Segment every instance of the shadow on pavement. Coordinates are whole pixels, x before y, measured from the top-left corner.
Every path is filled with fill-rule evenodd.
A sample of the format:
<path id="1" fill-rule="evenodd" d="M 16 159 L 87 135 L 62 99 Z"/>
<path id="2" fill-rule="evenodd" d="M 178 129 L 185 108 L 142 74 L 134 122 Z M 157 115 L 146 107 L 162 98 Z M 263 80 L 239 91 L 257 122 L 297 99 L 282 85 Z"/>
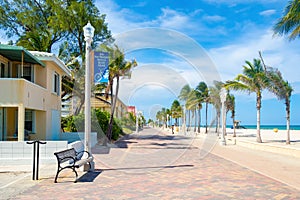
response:
<path id="1" fill-rule="evenodd" d="M 118 148 L 128 148 L 128 145 L 131 144 L 135 143 L 135 144 L 140 142 L 137 141 L 147 140 L 169 141 L 174 141 L 190 139 L 189 137 L 179 136 L 174 136 L 156 135 L 151 135 L 153 134 L 147 135 L 131 134 L 123 137 L 113 144 L 116 145 L 113 147 Z M 176 145 L 182 145 L 184 144 L 176 143 L 168 143 L 166 142 L 162 143 L 158 143 L 154 142 L 149 145 L 163 146 Z M 132 140 L 136 140 L 136 141 L 132 141 Z M 173 146 L 172 148 L 174 148 Z"/>
<path id="2" fill-rule="evenodd" d="M 93 182 L 99 175 L 100 174 L 101 174 L 103 170 L 97 169 L 92 172 L 88 172 L 81 176 L 77 181 L 78 182 Z"/>
<path id="3" fill-rule="evenodd" d="M 177 168 L 190 167 L 194 167 L 194 165 L 168 165 L 164 166 L 159 166 L 143 167 L 135 167 L 125 168 L 127 167 L 123 168 L 115 168 L 105 169 L 101 169 L 101 171 L 110 171 L 125 170 L 130 170 L 145 169 L 162 169 Z"/>

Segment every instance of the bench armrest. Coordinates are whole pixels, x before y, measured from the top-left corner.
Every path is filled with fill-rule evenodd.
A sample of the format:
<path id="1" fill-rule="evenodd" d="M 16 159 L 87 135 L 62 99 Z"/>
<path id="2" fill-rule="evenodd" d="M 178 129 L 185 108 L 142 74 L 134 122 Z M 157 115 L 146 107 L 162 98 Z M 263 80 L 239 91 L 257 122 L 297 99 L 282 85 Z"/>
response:
<path id="1" fill-rule="evenodd" d="M 76 157 L 79 158 L 77 156 L 81 154 L 80 159 L 78 160 L 82 159 L 82 158 L 85 152 L 86 154 L 87 152 L 87 158 L 93 157 L 91 153 L 87 151 L 83 150 L 85 151 L 76 152 Z"/>
<path id="2" fill-rule="evenodd" d="M 70 162 L 68 163 L 74 165 L 76 161 L 76 159 L 74 157 L 68 156 L 60 159 L 59 160 L 59 165 L 60 165 L 65 162 L 68 161 Z"/>

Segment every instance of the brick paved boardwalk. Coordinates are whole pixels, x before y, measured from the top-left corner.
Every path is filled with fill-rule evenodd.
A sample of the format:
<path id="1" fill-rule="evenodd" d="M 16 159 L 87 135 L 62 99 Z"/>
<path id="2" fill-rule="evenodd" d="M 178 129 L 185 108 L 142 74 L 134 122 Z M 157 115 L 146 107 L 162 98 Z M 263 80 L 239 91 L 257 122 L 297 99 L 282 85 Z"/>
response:
<path id="1" fill-rule="evenodd" d="M 72 173 L 66 173 L 63 178 L 58 179 L 59 183 L 55 184 L 52 182 L 56 171 L 53 171 L 53 177 L 45 178 L 35 185 L 13 199 L 105 199 L 173 199 L 288 199 L 300 199 L 300 192 L 284 184 L 255 172 L 212 154 L 209 154 L 204 157 L 200 157 L 200 148 L 192 144 L 193 137 L 167 135 L 152 129 L 144 129 L 141 133 L 134 134 L 117 143 L 115 148 L 106 148 L 98 146 L 93 149 L 95 160 L 96 168 L 95 172 L 91 172 L 83 175 L 78 183 L 72 183 L 74 177 Z"/>

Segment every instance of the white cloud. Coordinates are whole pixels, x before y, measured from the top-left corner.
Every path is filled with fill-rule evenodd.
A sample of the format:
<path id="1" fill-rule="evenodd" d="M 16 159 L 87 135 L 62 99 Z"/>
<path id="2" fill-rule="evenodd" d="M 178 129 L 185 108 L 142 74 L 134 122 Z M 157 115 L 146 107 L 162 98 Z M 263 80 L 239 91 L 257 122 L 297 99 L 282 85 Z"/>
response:
<path id="1" fill-rule="evenodd" d="M 247 34 L 242 38 L 236 40 L 230 45 L 225 46 L 217 48 L 210 49 L 209 53 L 214 61 L 222 77 L 222 81 L 231 80 L 238 74 L 242 72 L 242 67 L 245 63 L 245 60 L 253 61 L 253 58 L 259 58 L 258 51 L 262 51 L 263 57 L 266 65 L 274 67 L 279 69 L 282 73 L 284 78 L 290 82 L 295 82 L 299 81 L 300 73 L 300 58 L 299 54 L 300 50 L 299 44 L 298 46 L 296 42 L 289 42 L 283 38 L 273 37 L 273 33 L 270 29 L 262 33 L 252 33 L 257 37 L 253 37 L 249 38 Z M 299 90 L 294 92 L 300 92 Z"/>
<path id="2" fill-rule="evenodd" d="M 131 79 L 126 79 L 121 81 L 120 88 L 120 98 L 125 102 L 131 102 L 133 98 L 139 98 L 144 100 L 142 101 L 147 101 L 155 99 L 159 99 L 164 98 L 163 95 L 165 93 L 172 94 L 175 98 L 178 94 L 183 85 L 187 84 L 186 80 L 181 76 L 180 76 L 178 72 L 174 70 L 171 66 L 159 64 L 140 64 L 132 73 Z"/>
<path id="3" fill-rule="evenodd" d="M 272 9 L 268 10 L 266 10 L 259 13 L 260 15 L 265 16 L 270 16 L 276 13 L 276 10 Z"/>
<path id="4" fill-rule="evenodd" d="M 227 19 L 223 17 L 218 15 L 213 15 L 211 16 L 204 16 L 203 19 L 209 22 L 218 22 L 226 20 Z"/>
<path id="5" fill-rule="evenodd" d="M 188 25 L 189 23 L 189 16 L 183 13 L 178 12 L 174 10 L 167 8 L 162 8 L 162 15 L 158 17 L 157 23 L 161 26 L 160 27 L 176 29 L 182 29 Z"/>
<path id="6" fill-rule="evenodd" d="M 200 24 L 193 21 L 193 17 L 199 14 L 203 10 L 197 9 L 189 13 L 180 12 L 169 8 L 161 8 L 161 14 L 153 19 L 148 19 L 148 16 L 139 13 L 133 12 L 135 11 L 129 9 L 125 9 L 121 7 L 112 0 L 103 0 L 101 1 L 96 1 L 96 5 L 99 9 L 101 13 L 106 14 L 106 21 L 110 30 L 111 30 L 113 34 L 121 33 L 122 32 L 133 29 L 147 27 L 155 27 L 166 28 L 180 31 L 193 30 L 193 32 L 200 28 Z M 141 6 L 145 4 L 142 1 L 141 4 L 135 6 Z"/>
<path id="7" fill-rule="evenodd" d="M 118 33 L 125 31 L 129 29 L 132 29 L 140 27 L 142 22 L 136 23 L 138 22 L 133 22 L 134 19 L 139 19 L 141 16 L 136 13 L 133 13 L 131 10 L 122 8 L 118 5 L 112 0 L 102 0 L 100 1 L 96 1 L 95 4 L 99 9 L 102 14 L 106 14 L 106 22 L 108 23 L 108 27 L 112 32 L 113 34 Z"/>

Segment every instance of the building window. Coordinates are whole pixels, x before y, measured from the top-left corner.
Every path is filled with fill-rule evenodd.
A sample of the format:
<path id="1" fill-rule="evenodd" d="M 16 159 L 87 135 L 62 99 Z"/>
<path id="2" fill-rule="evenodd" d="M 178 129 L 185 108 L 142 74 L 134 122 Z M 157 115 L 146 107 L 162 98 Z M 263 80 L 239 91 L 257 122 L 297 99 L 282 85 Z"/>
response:
<path id="1" fill-rule="evenodd" d="M 25 130 L 32 132 L 33 130 L 33 111 L 31 110 L 25 110 Z"/>
<path id="2" fill-rule="evenodd" d="M 33 73 L 33 71 L 31 66 L 29 65 L 27 65 L 23 67 L 23 78 L 31 82 L 33 81 L 32 71 Z"/>
<path id="3" fill-rule="evenodd" d="M 53 92 L 58 95 L 60 94 L 60 77 L 58 73 L 54 72 L 53 79 Z"/>
<path id="4" fill-rule="evenodd" d="M 4 74 L 5 70 L 5 66 L 2 62 L 1 64 L 0 73 L 0 78 L 4 78 L 5 76 L 5 72 Z"/>

